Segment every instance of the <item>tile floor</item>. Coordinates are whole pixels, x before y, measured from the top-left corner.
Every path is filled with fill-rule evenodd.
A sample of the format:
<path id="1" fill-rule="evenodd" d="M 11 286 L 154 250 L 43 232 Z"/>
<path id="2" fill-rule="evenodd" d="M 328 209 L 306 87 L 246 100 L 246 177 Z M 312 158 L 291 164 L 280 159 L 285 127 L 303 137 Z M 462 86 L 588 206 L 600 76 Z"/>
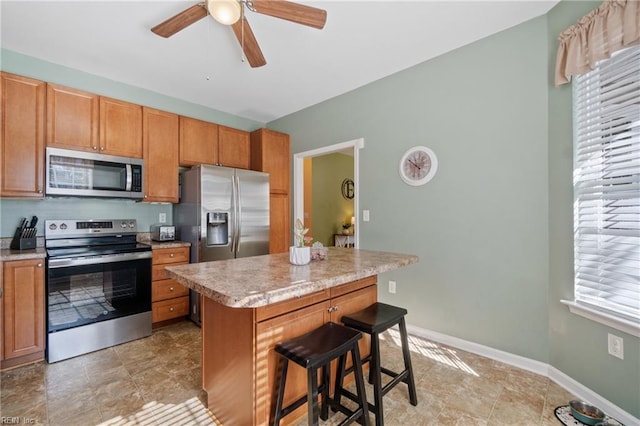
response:
<path id="1" fill-rule="evenodd" d="M 200 388 L 201 330 L 187 321 L 158 330 L 150 337 L 53 364 L 39 363 L 3 372 L 0 376 L 0 416 L 6 424 L 8 417 L 19 417 L 20 424 L 36 424 L 69 426 L 110 425 L 217 425 L 203 404 L 204 395 Z M 385 422 L 387 426 L 406 425 L 522 425 L 557 426 L 561 425 L 552 412 L 556 406 L 566 404 L 573 396 L 547 378 L 482 357 L 416 337 L 410 337 L 413 364 L 418 396 L 418 407 L 409 405 L 407 387 L 400 384 L 385 397 Z M 390 330 L 384 334 L 382 345 L 384 364 L 391 369 L 401 365 L 402 359 L 397 332 Z M 324 425 L 335 425 L 344 417 L 336 413 Z M 371 400 L 372 391 L 369 386 L 367 390 Z M 307 424 L 305 419 L 297 424 Z"/>

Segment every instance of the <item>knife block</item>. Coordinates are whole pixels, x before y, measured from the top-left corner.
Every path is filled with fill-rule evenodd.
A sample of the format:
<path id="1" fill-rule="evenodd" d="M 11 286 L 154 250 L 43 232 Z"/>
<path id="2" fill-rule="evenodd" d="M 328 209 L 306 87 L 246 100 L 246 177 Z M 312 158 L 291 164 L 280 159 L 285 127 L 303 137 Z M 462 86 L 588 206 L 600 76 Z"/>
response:
<path id="1" fill-rule="evenodd" d="M 36 228 L 17 228 L 13 238 L 10 245 L 10 249 L 17 250 L 27 250 L 36 248 Z"/>

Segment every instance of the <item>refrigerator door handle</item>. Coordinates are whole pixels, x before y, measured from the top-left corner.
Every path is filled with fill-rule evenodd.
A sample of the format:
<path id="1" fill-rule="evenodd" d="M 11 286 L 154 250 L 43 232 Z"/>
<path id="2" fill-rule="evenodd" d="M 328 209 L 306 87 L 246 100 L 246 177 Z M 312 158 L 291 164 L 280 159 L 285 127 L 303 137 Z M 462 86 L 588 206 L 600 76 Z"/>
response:
<path id="1" fill-rule="evenodd" d="M 240 186 L 240 180 L 239 176 L 235 175 L 236 193 L 236 204 L 237 208 L 236 215 L 237 220 L 236 233 L 236 255 L 240 252 L 241 231 L 242 205 L 241 201 Z"/>
<path id="2" fill-rule="evenodd" d="M 237 193 L 235 183 L 235 173 L 231 179 L 231 212 L 232 217 L 230 218 L 231 228 L 231 238 L 230 251 L 235 255 L 236 249 L 237 227 Z"/>

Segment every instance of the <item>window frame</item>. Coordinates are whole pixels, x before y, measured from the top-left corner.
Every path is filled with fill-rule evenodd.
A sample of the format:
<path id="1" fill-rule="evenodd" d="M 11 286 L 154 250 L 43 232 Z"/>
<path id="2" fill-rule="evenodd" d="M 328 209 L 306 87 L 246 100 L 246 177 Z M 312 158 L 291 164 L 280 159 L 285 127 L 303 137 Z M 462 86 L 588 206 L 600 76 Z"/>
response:
<path id="1" fill-rule="evenodd" d="M 574 193 L 573 222 L 574 235 L 573 244 L 574 251 L 573 300 L 561 300 L 562 303 L 568 306 L 570 312 L 619 330 L 640 338 L 640 305 L 636 313 L 634 304 L 624 306 L 619 304 L 617 309 L 614 302 L 608 303 L 609 296 L 599 297 L 584 296 L 580 299 L 580 294 L 596 293 L 607 285 L 601 275 L 597 282 L 590 279 L 580 281 L 580 276 L 583 272 L 585 267 L 593 268 L 584 254 L 580 255 L 580 246 L 589 242 L 589 238 L 583 239 L 587 232 L 579 232 L 578 229 L 593 231 L 594 225 L 586 225 L 582 228 L 578 228 L 584 220 L 585 212 L 591 203 L 578 198 L 578 186 L 584 186 L 591 187 L 596 180 L 604 181 L 609 178 L 607 172 L 601 171 L 602 175 L 585 180 L 574 179 L 573 188 Z M 633 56 L 629 62 L 632 66 L 640 61 L 640 46 L 633 46 L 615 53 L 612 57 L 598 62 L 593 70 L 578 78 L 573 79 L 572 105 L 574 134 L 572 143 L 574 152 L 573 173 L 574 177 L 581 172 L 585 174 L 592 174 L 584 171 L 591 167 L 591 159 L 578 159 L 579 142 L 581 149 L 585 149 L 585 140 L 579 141 L 579 130 L 584 130 L 578 122 L 577 110 L 584 107 L 590 103 L 591 98 L 579 97 L 588 90 L 584 87 L 578 87 L 583 78 L 588 82 L 592 77 L 596 79 L 608 75 L 607 66 L 620 53 L 633 49 L 629 54 Z M 595 146 L 600 146 L 601 155 L 596 163 L 601 164 L 605 169 L 608 164 L 606 157 L 610 156 L 611 150 L 605 146 L 615 140 L 615 134 L 612 130 L 605 134 L 603 132 L 601 138 L 610 140 L 599 143 L 597 139 L 592 136 L 588 138 L 586 143 Z M 633 109 L 630 116 L 632 125 L 628 131 L 631 142 L 631 148 L 636 149 L 638 133 Z M 594 239 L 597 243 L 598 251 L 595 256 L 603 257 L 609 254 L 605 248 L 600 253 L 600 240 L 611 238 L 611 234 L 604 232 L 597 232 Z M 591 123 L 588 127 L 589 132 L 605 129 L 607 124 L 611 122 L 611 117 L 608 121 L 602 120 L 597 121 L 594 127 Z M 612 203 L 606 198 L 611 196 L 611 192 L 604 192 L 604 196 L 598 199 L 599 203 Z M 631 233 L 631 239 L 636 238 L 635 227 L 617 228 Z M 620 285 L 614 285 L 603 291 L 615 295 L 615 290 L 620 291 Z M 602 105 L 598 102 L 598 114 L 610 105 L 603 101 Z M 596 215 L 598 221 L 605 220 L 602 215 L 608 216 L 600 211 Z M 639 82 L 640 77 L 636 78 L 631 74 L 632 84 Z M 609 230 L 616 223 L 616 219 L 610 219 Z M 598 224 L 597 231 L 604 230 L 608 227 Z M 636 173 L 631 173 L 631 184 L 635 181 Z M 606 91 L 597 92 L 598 96 L 604 98 Z M 632 85 L 629 93 L 633 94 L 636 89 Z M 630 198 L 632 207 L 636 198 Z M 635 213 L 632 209 L 632 219 L 636 218 Z M 600 184 L 602 188 L 612 185 Z M 602 264 L 611 267 L 611 262 Z M 616 294 L 621 296 L 624 292 Z M 633 315 L 628 315 L 630 310 Z M 622 115 L 625 119 L 628 115 Z M 592 73 L 602 73 L 601 75 Z M 587 300 L 591 297 L 592 301 Z M 618 272 L 617 268 L 614 272 Z"/>

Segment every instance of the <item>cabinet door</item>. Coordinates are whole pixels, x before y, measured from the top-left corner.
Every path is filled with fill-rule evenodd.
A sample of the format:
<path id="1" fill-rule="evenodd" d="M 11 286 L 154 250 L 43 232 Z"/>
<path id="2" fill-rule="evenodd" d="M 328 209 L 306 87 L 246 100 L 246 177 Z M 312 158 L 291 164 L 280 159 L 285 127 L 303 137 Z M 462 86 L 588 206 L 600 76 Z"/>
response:
<path id="1" fill-rule="evenodd" d="M 290 140 L 289 135 L 271 130 L 267 129 L 260 129 L 251 133 L 251 169 L 270 173 L 270 191 L 273 193 L 281 193 L 285 194 L 289 193 L 290 181 Z"/>
<path id="2" fill-rule="evenodd" d="M 2 72 L 0 88 L 0 162 L 1 166 L 0 189 L 0 196 L 42 198 L 44 194 L 44 120 L 46 84 L 40 81 Z"/>
<path id="3" fill-rule="evenodd" d="M 205 164 L 214 165 L 218 164 L 218 125 L 213 123 L 182 116 L 180 118 L 180 140 L 179 144 L 180 148 L 179 161 L 180 166 L 188 167 L 199 164 Z"/>
<path id="4" fill-rule="evenodd" d="M 45 349 L 45 326 L 44 263 L 43 259 L 28 260 L 5 262 L 3 268 L 4 293 L 3 298 L 3 331 L 4 359 L 9 359 L 41 351 Z"/>
<path id="5" fill-rule="evenodd" d="M 244 131 L 224 126 L 218 126 L 218 152 L 219 164 L 223 166 L 250 169 L 250 134 Z"/>
<path id="6" fill-rule="evenodd" d="M 290 209 L 289 196 L 284 194 L 270 194 L 270 253 L 279 253 L 288 252 L 290 245 L 291 247 L 290 232 Z"/>
<path id="7" fill-rule="evenodd" d="M 47 83 L 47 127 L 46 142 L 47 146 L 86 151 L 99 151 L 99 96 L 91 93 L 49 83 Z"/>
<path id="8" fill-rule="evenodd" d="M 165 202 L 178 203 L 178 190 L 179 120 L 178 115 L 149 108 L 143 108 L 143 140 L 145 167 L 145 190 L 144 201 L 151 202 Z"/>
<path id="9" fill-rule="evenodd" d="M 257 403 L 256 424 L 268 424 L 272 404 L 271 396 L 276 397 L 275 385 L 279 377 L 281 358 L 275 351 L 275 345 L 285 340 L 296 337 L 311 331 L 321 326 L 329 320 L 329 302 L 326 301 L 261 322 L 256 325 L 257 339 L 256 371 L 259 376 L 256 380 L 256 395 L 255 399 Z M 293 363 L 289 363 L 284 401 L 284 406 L 307 393 L 307 379 L 306 370 Z M 306 413 L 306 405 L 302 405 L 290 418 L 298 418 Z"/>
<path id="10" fill-rule="evenodd" d="M 142 139 L 142 106 L 114 99 L 104 97 L 100 97 L 100 149 L 101 153 L 120 156 L 138 158 L 142 158 L 143 154 Z"/>

